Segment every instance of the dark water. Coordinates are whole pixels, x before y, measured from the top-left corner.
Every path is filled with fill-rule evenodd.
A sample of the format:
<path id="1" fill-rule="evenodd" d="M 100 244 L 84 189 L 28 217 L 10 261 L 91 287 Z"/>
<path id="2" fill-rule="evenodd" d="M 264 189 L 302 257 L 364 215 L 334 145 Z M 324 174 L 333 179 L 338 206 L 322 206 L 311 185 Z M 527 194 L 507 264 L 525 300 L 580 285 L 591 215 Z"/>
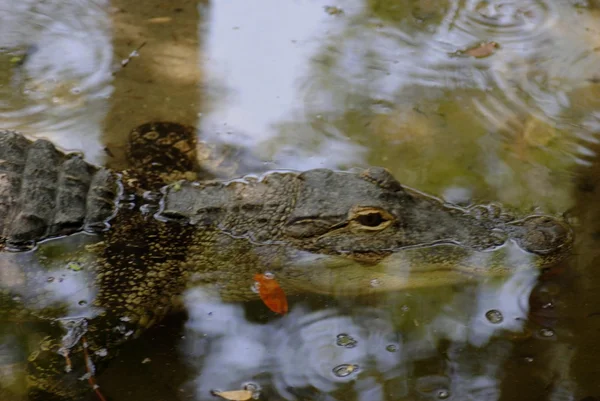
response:
<path id="1" fill-rule="evenodd" d="M 600 3 L 591 0 L 519 1 L 350 0 L 338 2 L 300 0 L 208 1 L 0 0 L 0 128 L 18 129 L 34 137 L 50 138 L 64 148 L 82 150 L 91 162 L 122 168 L 128 131 L 150 120 L 170 120 L 197 126 L 203 141 L 240 146 L 265 169 L 353 168 L 374 165 L 386 167 L 403 183 L 460 204 L 496 201 L 521 212 L 534 211 L 567 216 L 578 234 L 573 256 L 556 273 L 540 276 L 529 270 L 507 278 L 357 297 L 330 297 L 308 294 L 290 298 L 290 314 L 276 318 L 260 303 L 222 303 L 195 287 L 185 294 L 187 316 L 178 314 L 122 348 L 117 357 L 96 377 L 104 394 L 112 400 L 212 400 L 211 390 L 238 390 L 248 386 L 265 400 L 557 400 L 600 400 L 599 298 L 600 280 L 597 267 L 600 218 L 600 164 Z M 23 347 L 38 340 L 34 326 L 8 320 L 0 325 L 0 395 L 12 400 L 26 400 Z M 94 295 L 81 292 L 82 275 L 69 273 L 58 296 L 88 301 Z M 0 286 L 21 286 L 18 269 L 1 259 Z M 240 173 L 249 173 L 256 164 L 242 160 Z"/>

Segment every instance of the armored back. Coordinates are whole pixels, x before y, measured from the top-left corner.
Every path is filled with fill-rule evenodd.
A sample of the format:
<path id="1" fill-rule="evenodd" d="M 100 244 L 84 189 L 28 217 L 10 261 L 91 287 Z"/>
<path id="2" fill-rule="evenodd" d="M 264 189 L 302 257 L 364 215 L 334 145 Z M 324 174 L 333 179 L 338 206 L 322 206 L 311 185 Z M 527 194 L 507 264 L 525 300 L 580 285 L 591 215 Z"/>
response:
<path id="1" fill-rule="evenodd" d="M 30 246 L 36 242 L 51 237 L 69 234 L 82 230 L 98 231 L 104 228 L 108 219 L 114 214 L 119 190 L 116 176 L 108 170 L 97 167 L 85 162 L 78 153 L 63 153 L 46 140 L 30 141 L 20 134 L 12 131 L 0 131 L 0 250 L 6 246 L 16 248 Z"/>

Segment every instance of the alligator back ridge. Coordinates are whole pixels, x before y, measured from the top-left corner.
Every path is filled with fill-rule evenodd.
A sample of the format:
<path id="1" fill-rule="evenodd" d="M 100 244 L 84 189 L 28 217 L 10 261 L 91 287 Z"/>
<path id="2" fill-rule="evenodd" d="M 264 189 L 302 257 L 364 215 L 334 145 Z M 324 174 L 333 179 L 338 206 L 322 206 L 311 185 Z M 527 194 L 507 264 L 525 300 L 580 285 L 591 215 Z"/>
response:
<path id="1" fill-rule="evenodd" d="M 62 152 L 47 140 L 41 139 L 31 141 L 16 131 L 0 131 L 0 249 L 5 247 L 21 249 L 32 246 L 36 242 L 47 238 L 70 234 L 83 230 L 96 231 L 105 227 L 107 222 L 115 212 L 119 189 L 118 177 L 112 171 L 86 163 L 80 154 Z"/>

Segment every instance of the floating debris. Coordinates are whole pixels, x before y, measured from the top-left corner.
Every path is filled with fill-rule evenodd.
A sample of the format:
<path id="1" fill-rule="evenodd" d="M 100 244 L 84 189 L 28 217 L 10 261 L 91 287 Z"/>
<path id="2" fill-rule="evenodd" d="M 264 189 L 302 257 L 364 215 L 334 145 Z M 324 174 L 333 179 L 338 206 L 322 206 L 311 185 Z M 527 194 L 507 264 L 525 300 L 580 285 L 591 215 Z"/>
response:
<path id="1" fill-rule="evenodd" d="M 453 56 L 468 56 L 476 58 L 483 58 L 488 57 L 494 54 L 499 47 L 499 43 L 492 41 L 488 42 L 481 42 L 475 46 L 469 48 L 465 50 L 459 50 L 449 55 Z"/>
<path id="2" fill-rule="evenodd" d="M 155 18 L 151 18 L 147 19 L 147 22 L 153 24 L 162 24 L 172 22 L 172 17 L 153 17 Z"/>
<path id="3" fill-rule="evenodd" d="M 248 390 L 244 390 L 222 391 L 214 391 L 214 390 L 210 393 L 227 400 L 234 401 L 246 401 L 251 400 L 253 396 L 253 392 Z"/>
<path id="4" fill-rule="evenodd" d="M 258 294 L 265 305 L 272 311 L 279 314 L 284 314 L 288 312 L 288 305 L 285 293 L 279 284 L 274 278 L 274 274 L 266 272 L 261 274 L 255 274 L 254 279 L 258 284 Z"/>
<path id="5" fill-rule="evenodd" d="M 333 6 L 325 6 L 324 9 L 326 13 L 332 16 L 336 16 L 343 15 L 344 13 L 344 12 L 341 8 Z"/>

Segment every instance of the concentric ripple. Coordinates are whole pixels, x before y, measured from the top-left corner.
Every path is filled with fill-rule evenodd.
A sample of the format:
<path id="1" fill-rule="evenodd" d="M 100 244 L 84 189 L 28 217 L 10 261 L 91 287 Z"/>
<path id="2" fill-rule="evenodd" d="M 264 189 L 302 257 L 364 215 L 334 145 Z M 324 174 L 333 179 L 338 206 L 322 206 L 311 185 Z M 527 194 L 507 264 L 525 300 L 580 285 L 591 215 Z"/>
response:
<path id="1" fill-rule="evenodd" d="M 398 361 L 402 354 L 398 337 L 386 316 L 375 309 L 363 309 L 355 316 L 348 316 L 334 309 L 304 315 L 297 319 L 289 319 L 281 330 L 281 335 L 273 337 L 282 339 L 276 346 L 277 364 L 279 368 L 274 378 L 274 384 L 280 394 L 289 400 L 299 395 L 295 391 L 312 388 L 322 392 L 334 392 L 346 383 L 358 381 L 362 383 L 355 386 L 356 391 L 368 393 L 379 390 L 372 388 L 378 384 L 368 378 L 373 373 L 373 368 L 389 377 L 394 376 L 393 372 L 397 367 Z M 338 340 L 351 337 L 353 346 L 349 347 Z"/>
<path id="2" fill-rule="evenodd" d="M 524 44 L 543 36 L 547 30 L 551 29 L 557 17 L 557 12 L 550 1 L 534 0 L 520 0 L 516 1 L 504 0 L 498 1 L 470 0 L 465 2 L 463 6 L 458 9 L 456 18 L 452 20 L 453 27 L 464 32 L 469 35 L 483 39 L 487 36 L 492 36 L 505 42 L 514 41 Z"/>
<path id="3" fill-rule="evenodd" d="M 595 155 L 586 147 L 587 137 L 596 142 L 594 133 L 585 127 L 587 119 L 600 109 L 600 102 L 594 92 L 591 78 L 600 60 L 600 55 L 592 50 L 595 41 L 587 31 L 585 18 L 568 20 L 574 14 L 558 8 L 557 2 L 523 2 L 468 2 L 473 10 L 456 19 L 456 26 L 461 29 L 482 34 L 488 32 L 501 46 L 501 55 L 489 70 L 490 87 L 486 94 L 473 100 L 484 123 L 491 129 L 504 135 L 510 143 L 521 142 L 528 148 L 543 148 L 546 152 L 554 153 L 556 160 L 567 155 L 573 161 L 585 164 L 585 159 Z M 568 7 L 560 2 L 562 8 Z"/>
<path id="4" fill-rule="evenodd" d="M 100 121 L 104 116 L 106 100 L 112 91 L 112 49 L 107 1 L 88 1 L 64 2 L 57 0 L 43 2 L 27 0 L 16 2 L 4 2 L 0 11 L 0 19 L 7 22 L 0 25 L 0 118 L 3 128 L 19 129 L 27 132 L 48 134 L 65 133 L 70 130 L 81 132 L 95 131 L 89 126 Z"/>

